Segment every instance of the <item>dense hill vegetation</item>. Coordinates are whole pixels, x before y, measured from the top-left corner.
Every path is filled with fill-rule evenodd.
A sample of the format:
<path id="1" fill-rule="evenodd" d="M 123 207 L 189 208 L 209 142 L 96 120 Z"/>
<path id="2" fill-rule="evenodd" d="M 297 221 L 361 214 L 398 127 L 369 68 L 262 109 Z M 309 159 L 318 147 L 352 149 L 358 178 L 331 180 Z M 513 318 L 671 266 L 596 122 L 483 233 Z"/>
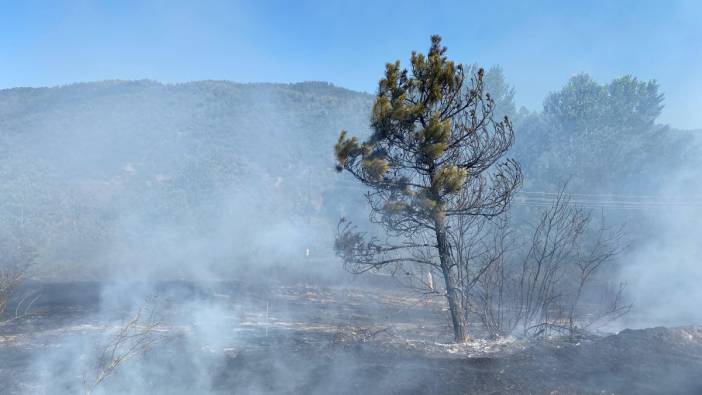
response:
<path id="1" fill-rule="evenodd" d="M 31 237 L 33 245 L 41 246 L 40 256 L 53 263 L 97 260 L 140 265 L 165 256 L 193 258 L 205 252 L 213 259 L 226 256 L 218 250 L 235 250 L 255 245 L 256 233 L 279 224 L 309 216 L 323 209 L 319 193 L 336 181 L 330 149 L 342 124 L 364 131 L 372 97 L 319 82 L 292 84 L 238 84 L 214 81 L 169 85 L 148 81 L 110 81 L 37 89 L 20 88 L 0 91 L 0 172 L 3 194 L 2 209 L 4 238 Z M 280 239 L 302 237 L 290 235 L 280 229 Z M 247 243 L 244 234 L 254 238 Z"/>

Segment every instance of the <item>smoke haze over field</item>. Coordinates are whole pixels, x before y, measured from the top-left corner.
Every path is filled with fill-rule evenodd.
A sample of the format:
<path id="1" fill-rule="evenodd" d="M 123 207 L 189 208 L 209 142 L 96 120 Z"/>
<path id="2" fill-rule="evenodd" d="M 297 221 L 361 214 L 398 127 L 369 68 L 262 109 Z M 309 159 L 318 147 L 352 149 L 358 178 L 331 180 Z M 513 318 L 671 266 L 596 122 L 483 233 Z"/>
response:
<path id="1" fill-rule="evenodd" d="M 702 194 L 699 162 L 695 161 L 677 174 L 671 175 L 669 183 L 661 188 L 660 195 L 670 200 L 685 201 L 688 205 L 663 204 L 659 209 L 646 210 L 643 215 L 648 226 L 646 242 L 637 246 L 628 254 L 623 257 L 621 278 L 629 285 L 629 293 L 635 304 L 634 324 L 638 326 L 700 324 L 702 320 L 699 304 L 702 299 L 702 248 L 699 232 L 702 227 Z"/>

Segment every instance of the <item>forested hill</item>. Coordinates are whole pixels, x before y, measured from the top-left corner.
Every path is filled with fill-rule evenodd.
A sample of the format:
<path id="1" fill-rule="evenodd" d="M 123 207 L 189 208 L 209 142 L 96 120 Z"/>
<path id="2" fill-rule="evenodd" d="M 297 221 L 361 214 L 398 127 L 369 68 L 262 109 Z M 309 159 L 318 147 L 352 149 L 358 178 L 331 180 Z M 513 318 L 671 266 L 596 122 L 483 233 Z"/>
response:
<path id="1" fill-rule="evenodd" d="M 180 259 L 192 258 L 207 249 L 216 259 L 245 246 L 248 255 L 256 242 L 241 235 L 259 238 L 258 229 L 275 232 L 278 225 L 317 216 L 325 210 L 320 191 L 331 189 L 337 181 L 343 182 L 334 171 L 332 148 L 342 127 L 363 135 L 367 130 L 372 96 L 317 82 L 290 84 L 241 84 L 218 81 L 166 84 L 149 81 L 107 81 L 48 88 L 17 88 L 0 91 L 0 190 L 2 194 L 0 230 L 3 240 L 31 237 L 30 244 L 40 246 L 40 255 L 51 262 L 96 260 L 143 261 L 136 251 L 160 255 L 169 250 Z M 204 238 L 207 245 L 188 246 L 193 254 L 182 253 L 183 243 L 196 244 Z M 286 235 L 280 235 L 279 248 L 285 251 Z M 268 241 L 257 239 L 263 250 Z"/>
<path id="2" fill-rule="evenodd" d="M 173 176 L 183 165 L 209 164 L 208 170 L 217 172 L 228 170 L 263 170 L 271 174 L 277 174 L 294 165 L 316 166 L 326 161 L 331 168 L 331 148 L 341 127 L 365 130 L 372 98 L 366 94 L 354 92 L 321 82 L 309 82 L 294 84 L 240 84 L 218 81 L 208 81 L 169 85 L 148 81 L 108 81 L 76 84 L 53 88 L 19 88 L 0 91 L 0 135 L 4 149 L 3 156 L 28 156 L 67 171 L 101 176 L 118 174 L 128 165 L 136 170 Z"/>

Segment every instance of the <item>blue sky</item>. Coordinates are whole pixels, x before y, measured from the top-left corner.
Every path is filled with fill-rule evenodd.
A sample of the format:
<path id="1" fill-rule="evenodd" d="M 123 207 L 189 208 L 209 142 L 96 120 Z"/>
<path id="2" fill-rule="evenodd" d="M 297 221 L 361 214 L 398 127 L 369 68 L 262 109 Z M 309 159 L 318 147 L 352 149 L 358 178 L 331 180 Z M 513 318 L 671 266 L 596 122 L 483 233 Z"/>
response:
<path id="1" fill-rule="evenodd" d="M 662 121 L 683 128 L 702 128 L 702 1 L 453 1 L 239 1 L 0 1 L 0 88 L 23 86 L 50 86 L 74 82 L 110 79 L 151 79 L 168 82 L 208 79 L 225 79 L 240 82 L 288 82 L 322 80 L 355 90 L 373 91 L 387 61 L 406 60 L 412 50 L 426 50 L 430 34 L 441 34 L 452 58 L 460 62 L 502 66 L 510 83 L 516 87 L 518 104 L 538 110 L 546 93 L 559 89 L 571 75 L 586 71 L 601 83 L 624 74 L 658 80 L 667 99 Z"/>

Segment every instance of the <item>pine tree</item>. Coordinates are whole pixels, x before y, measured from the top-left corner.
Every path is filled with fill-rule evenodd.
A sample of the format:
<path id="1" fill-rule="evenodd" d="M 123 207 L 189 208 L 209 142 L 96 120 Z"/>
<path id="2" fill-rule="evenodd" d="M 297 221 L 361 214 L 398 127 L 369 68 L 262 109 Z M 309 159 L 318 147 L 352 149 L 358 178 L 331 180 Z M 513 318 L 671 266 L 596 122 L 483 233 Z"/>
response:
<path id="1" fill-rule="evenodd" d="M 443 276 L 455 340 L 460 343 L 467 339 L 464 311 L 467 303 L 457 289 L 457 263 L 452 260 L 452 246 L 447 233 L 457 219 L 467 216 L 495 217 L 506 210 L 514 192 L 522 180 L 521 169 L 514 160 L 501 160 L 513 143 L 513 129 L 508 117 L 498 121 L 492 118 L 495 104 L 489 93 L 484 92 L 484 72 L 481 68 L 467 77 L 463 66 L 447 59 L 439 36 L 433 36 L 428 54 L 412 53 L 410 70 L 402 69 L 399 61 L 386 65 L 385 76 L 380 81 L 371 116 L 372 135 L 362 142 L 342 131 L 334 148 L 338 171 L 346 170 L 370 190 L 366 196 L 371 208 L 371 221 L 384 227 L 388 237 L 383 243 L 377 238 L 370 238 L 342 219 L 335 245 L 337 253 L 351 270 L 357 273 L 407 262 L 429 266 L 440 270 Z"/>

